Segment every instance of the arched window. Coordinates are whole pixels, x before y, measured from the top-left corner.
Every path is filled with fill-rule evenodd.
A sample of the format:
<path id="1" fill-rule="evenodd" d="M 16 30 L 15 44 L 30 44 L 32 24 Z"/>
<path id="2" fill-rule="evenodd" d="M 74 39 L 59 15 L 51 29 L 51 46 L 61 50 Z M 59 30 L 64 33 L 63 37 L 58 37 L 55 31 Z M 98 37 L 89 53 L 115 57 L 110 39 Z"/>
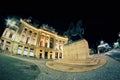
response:
<path id="1" fill-rule="evenodd" d="M 32 33 L 32 31 L 29 31 L 29 35 L 33 34 Z"/>
<path id="2" fill-rule="evenodd" d="M 53 48 L 54 39 L 52 38 L 50 38 L 50 48 Z"/>
<path id="3" fill-rule="evenodd" d="M 27 31 L 26 27 L 24 30 L 24 33 L 28 32 Z"/>
<path id="4" fill-rule="evenodd" d="M 43 47 L 43 41 L 40 41 L 40 47 Z"/>
<path id="5" fill-rule="evenodd" d="M 48 47 L 48 43 L 45 43 L 45 47 L 47 48 Z"/>
<path id="6" fill-rule="evenodd" d="M 62 58 L 62 53 L 60 53 L 59 56 L 59 58 Z"/>

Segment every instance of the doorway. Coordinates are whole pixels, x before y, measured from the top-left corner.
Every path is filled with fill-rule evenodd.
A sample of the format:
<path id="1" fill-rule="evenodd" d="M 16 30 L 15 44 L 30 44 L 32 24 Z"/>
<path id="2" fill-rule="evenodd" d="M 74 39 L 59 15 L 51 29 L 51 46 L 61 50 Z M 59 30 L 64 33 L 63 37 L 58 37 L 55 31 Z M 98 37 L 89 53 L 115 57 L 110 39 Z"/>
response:
<path id="1" fill-rule="evenodd" d="M 48 52 L 45 52 L 45 54 L 44 58 L 47 59 L 48 59 Z"/>
<path id="2" fill-rule="evenodd" d="M 55 53 L 55 57 L 57 60 L 58 56 L 58 52 Z"/>
<path id="3" fill-rule="evenodd" d="M 50 54 L 50 59 L 52 59 L 52 54 Z"/>
<path id="4" fill-rule="evenodd" d="M 40 59 L 42 59 L 42 53 L 40 53 Z"/>
<path id="5" fill-rule="evenodd" d="M 62 53 L 60 53 L 59 56 L 59 58 L 62 58 Z"/>

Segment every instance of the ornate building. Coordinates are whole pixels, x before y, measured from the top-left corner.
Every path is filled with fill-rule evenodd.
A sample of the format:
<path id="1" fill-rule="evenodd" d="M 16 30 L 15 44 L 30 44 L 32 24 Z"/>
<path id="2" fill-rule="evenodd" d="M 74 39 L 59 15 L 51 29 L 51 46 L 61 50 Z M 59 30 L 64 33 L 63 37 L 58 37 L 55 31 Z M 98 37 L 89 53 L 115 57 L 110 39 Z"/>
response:
<path id="1" fill-rule="evenodd" d="M 8 27 L 5 29 L 3 34 L 1 38 L 1 42 L 2 50 L 8 52 L 9 54 L 20 55 L 26 56 L 29 57 L 29 56 L 38 58 L 43 59 L 58 59 L 63 58 L 64 52 L 63 54 L 63 49 L 64 43 L 65 45 L 68 41 L 68 38 L 64 36 L 57 35 L 57 33 L 53 30 L 48 29 L 47 26 L 48 25 L 42 25 L 39 29 L 35 27 L 30 23 L 26 20 L 22 20 L 22 18 L 20 21 L 20 25 L 16 25 L 13 27 Z"/>

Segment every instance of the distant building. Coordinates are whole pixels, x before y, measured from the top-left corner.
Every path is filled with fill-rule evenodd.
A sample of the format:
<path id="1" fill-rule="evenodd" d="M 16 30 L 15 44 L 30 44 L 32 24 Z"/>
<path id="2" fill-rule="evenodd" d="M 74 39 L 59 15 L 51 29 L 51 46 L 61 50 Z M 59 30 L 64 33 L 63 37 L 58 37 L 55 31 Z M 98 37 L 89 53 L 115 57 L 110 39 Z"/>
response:
<path id="1" fill-rule="evenodd" d="M 57 35 L 57 34 L 54 30 L 48 29 L 48 27 L 44 25 L 42 25 L 39 29 L 34 27 L 33 25 L 28 22 L 26 21 L 28 20 L 22 20 L 21 18 L 20 23 L 20 25 L 16 27 L 18 27 L 19 28 L 14 27 L 10 28 L 11 27 L 8 27 L 5 29 L 3 34 L 1 38 L 1 42 L 2 50 L 7 53 L 9 54 L 13 53 L 15 55 L 20 55 L 29 57 L 29 56 L 38 58 L 39 59 L 56 59 L 63 58 L 63 49 L 64 43 L 65 45 L 68 41 L 68 38 L 63 36 Z"/>
<path id="2" fill-rule="evenodd" d="M 119 48 L 120 47 L 119 42 L 114 42 L 113 45 L 114 48 Z"/>
<path id="3" fill-rule="evenodd" d="M 102 53 L 106 52 L 112 49 L 109 45 L 108 43 L 104 43 L 104 41 L 102 41 L 101 40 L 100 45 L 97 46 L 98 50 L 98 54 L 99 52 Z"/>

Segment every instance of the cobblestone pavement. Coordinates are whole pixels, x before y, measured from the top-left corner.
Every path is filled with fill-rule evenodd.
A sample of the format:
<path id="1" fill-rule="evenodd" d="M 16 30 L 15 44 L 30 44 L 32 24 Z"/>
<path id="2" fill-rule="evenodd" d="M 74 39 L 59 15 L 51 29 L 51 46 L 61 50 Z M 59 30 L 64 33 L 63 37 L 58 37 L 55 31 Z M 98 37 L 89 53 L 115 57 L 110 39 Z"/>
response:
<path id="1" fill-rule="evenodd" d="M 120 62 L 117 61 L 107 56 L 103 55 L 101 56 L 105 58 L 106 58 L 108 62 L 107 63 L 107 64 L 95 70 L 84 72 L 66 72 L 58 71 L 48 68 L 45 64 L 46 60 L 42 60 L 30 59 L 18 57 L 14 57 L 16 58 L 20 58 L 19 59 L 31 62 L 36 64 L 36 66 L 37 64 L 40 70 L 40 73 L 36 79 L 37 80 L 120 80 Z"/>

